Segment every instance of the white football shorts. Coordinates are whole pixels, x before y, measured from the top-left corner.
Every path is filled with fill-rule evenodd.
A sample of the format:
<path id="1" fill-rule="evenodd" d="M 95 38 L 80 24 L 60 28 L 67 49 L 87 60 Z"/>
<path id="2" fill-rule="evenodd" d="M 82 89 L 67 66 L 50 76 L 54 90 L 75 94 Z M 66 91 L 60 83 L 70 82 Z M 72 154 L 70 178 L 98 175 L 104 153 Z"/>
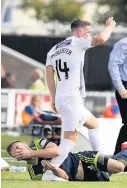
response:
<path id="1" fill-rule="evenodd" d="M 91 112 L 86 109 L 84 105 L 81 97 L 79 96 L 70 96 L 68 97 L 62 97 L 56 98 L 55 105 L 58 112 L 62 117 L 62 127 L 63 131 L 79 131 L 80 133 L 81 127 L 89 118 L 92 115 Z"/>

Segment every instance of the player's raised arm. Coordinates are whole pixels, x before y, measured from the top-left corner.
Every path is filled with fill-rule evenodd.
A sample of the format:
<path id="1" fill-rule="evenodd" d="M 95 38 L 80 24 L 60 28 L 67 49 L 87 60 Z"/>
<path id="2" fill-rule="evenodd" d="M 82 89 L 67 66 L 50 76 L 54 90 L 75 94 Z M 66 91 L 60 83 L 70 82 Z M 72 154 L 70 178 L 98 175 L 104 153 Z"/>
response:
<path id="1" fill-rule="evenodd" d="M 96 36 L 93 37 L 92 42 L 92 46 L 94 46 L 105 43 L 109 38 L 112 32 L 116 25 L 116 23 L 113 17 L 111 17 L 106 20 L 106 25 L 104 29 L 104 31 L 103 31 Z"/>

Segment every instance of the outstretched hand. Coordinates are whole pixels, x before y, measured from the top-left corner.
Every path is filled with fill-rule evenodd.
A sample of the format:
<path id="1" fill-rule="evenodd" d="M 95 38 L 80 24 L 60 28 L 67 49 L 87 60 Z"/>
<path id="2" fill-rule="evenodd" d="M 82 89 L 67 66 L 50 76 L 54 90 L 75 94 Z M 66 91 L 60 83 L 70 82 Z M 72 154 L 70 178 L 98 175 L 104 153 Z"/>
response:
<path id="1" fill-rule="evenodd" d="M 113 28 L 111 29 L 115 28 L 116 24 L 116 23 L 113 17 L 109 17 L 106 21 L 106 26 L 109 26 Z"/>
<path id="2" fill-rule="evenodd" d="M 56 166 L 48 161 L 44 160 L 41 162 L 42 164 L 46 169 L 46 170 L 50 170 L 53 171 L 57 169 L 57 166 Z"/>

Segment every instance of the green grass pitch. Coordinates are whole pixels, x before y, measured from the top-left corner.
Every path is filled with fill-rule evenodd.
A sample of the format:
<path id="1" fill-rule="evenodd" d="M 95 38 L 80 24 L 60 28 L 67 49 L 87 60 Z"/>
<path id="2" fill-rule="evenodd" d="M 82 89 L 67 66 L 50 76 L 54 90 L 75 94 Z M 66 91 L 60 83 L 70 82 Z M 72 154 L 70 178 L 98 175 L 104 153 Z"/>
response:
<path id="1" fill-rule="evenodd" d="M 25 173 L 6 172 L 2 172 L 2 177 L 1 188 L 42 188 L 40 187 L 45 188 L 127 188 L 127 174 L 125 174 L 113 175 L 110 182 L 48 182 L 36 181 L 32 181 L 30 180 L 27 172 Z"/>

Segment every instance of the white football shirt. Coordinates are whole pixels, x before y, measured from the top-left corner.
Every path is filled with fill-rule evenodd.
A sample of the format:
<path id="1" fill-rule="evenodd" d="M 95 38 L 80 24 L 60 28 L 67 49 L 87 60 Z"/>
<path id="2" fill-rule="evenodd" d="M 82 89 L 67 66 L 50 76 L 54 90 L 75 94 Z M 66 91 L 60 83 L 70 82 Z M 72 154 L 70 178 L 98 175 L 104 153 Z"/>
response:
<path id="1" fill-rule="evenodd" d="M 84 60 L 84 55 L 87 49 L 91 47 L 92 37 L 86 38 L 82 38 L 84 37 L 77 38 L 73 36 L 70 37 L 66 38 L 65 40 L 57 44 L 49 51 L 47 55 L 46 66 L 50 66 L 49 65 L 53 66 L 57 76 L 56 96 L 56 97 L 67 96 L 71 96 L 82 95 L 82 97 L 85 97 L 85 88 L 83 72 Z"/>

